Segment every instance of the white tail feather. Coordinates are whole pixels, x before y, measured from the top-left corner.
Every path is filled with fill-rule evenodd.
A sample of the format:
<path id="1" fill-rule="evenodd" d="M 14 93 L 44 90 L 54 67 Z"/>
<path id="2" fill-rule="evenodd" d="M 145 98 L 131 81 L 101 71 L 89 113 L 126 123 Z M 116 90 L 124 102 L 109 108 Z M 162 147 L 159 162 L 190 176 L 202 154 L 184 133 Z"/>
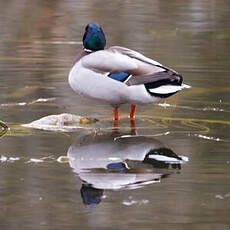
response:
<path id="1" fill-rule="evenodd" d="M 177 92 L 186 88 L 191 88 L 191 86 L 184 84 L 180 85 L 182 86 L 172 85 L 164 85 L 156 88 L 150 89 L 148 90 L 152 93 L 161 94 L 168 94 Z"/>

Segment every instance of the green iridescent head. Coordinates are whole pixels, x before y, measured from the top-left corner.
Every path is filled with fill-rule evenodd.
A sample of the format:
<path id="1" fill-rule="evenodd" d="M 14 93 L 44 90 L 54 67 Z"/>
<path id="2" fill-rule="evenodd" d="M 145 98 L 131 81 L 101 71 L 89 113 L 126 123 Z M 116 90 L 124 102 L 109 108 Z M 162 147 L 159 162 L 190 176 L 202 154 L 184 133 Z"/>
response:
<path id="1" fill-rule="evenodd" d="M 102 29 L 99 24 L 93 23 L 91 23 L 86 26 L 85 31 L 83 38 L 83 42 L 84 48 L 90 50 L 94 51 L 103 50 L 106 44 L 106 39 L 104 33 Z"/>

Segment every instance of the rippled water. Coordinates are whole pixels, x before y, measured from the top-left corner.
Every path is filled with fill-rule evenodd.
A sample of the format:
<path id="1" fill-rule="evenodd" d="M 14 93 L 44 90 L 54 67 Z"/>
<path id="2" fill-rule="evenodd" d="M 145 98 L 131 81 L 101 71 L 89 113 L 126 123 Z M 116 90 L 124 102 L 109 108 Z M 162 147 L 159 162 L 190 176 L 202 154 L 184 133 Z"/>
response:
<path id="1" fill-rule="evenodd" d="M 230 145 L 230 99 L 229 88 L 230 36 L 229 23 L 230 4 L 227 0 L 219 1 L 212 0 L 208 1 L 99 1 L 20 1 L 11 0 L 0 2 L 0 108 L 1 114 L 0 119 L 8 125 L 10 129 L 0 140 L 1 149 L 0 154 L 0 225 L 1 229 L 48 229 L 177 229 L 229 229 L 230 193 L 229 175 L 230 159 L 229 151 Z M 192 86 L 191 90 L 184 91 L 157 105 L 137 106 L 136 131 L 130 129 L 129 119 L 124 118 L 120 121 L 118 130 L 113 130 L 112 111 L 110 107 L 77 96 L 68 85 L 67 76 L 75 56 L 80 50 L 82 33 L 86 24 L 93 21 L 101 23 L 107 36 L 107 46 L 120 45 L 134 49 L 176 70 L 182 74 L 186 83 Z M 73 132 L 47 131 L 28 128 L 20 126 L 46 116 L 60 113 L 69 113 L 99 119 L 99 122 L 81 126 Z M 129 107 L 122 106 L 121 115 L 127 116 Z"/>

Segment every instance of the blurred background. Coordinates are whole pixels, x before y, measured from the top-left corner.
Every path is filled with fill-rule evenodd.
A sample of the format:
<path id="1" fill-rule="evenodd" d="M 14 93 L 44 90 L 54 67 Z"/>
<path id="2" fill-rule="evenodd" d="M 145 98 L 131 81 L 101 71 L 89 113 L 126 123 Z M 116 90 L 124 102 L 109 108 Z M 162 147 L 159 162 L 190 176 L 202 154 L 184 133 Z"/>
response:
<path id="1" fill-rule="evenodd" d="M 229 163 L 230 131 L 229 127 L 230 99 L 229 89 L 230 83 L 229 73 L 230 69 L 230 2 L 226 0 L 186 0 L 142 0 L 105 1 L 99 0 L 90 1 L 58 0 L 0 0 L 0 119 L 8 124 L 10 130 L 0 141 L 0 155 L 7 158 L 0 158 L 0 225 L 1 229 L 17 229 L 20 223 L 21 229 L 61 229 L 65 228 L 84 229 L 192 229 L 196 228 L 209 229 L 228 229 L 230 225 L 229 216 L 230 206 Z M 82 48 L 82 38 L 85 27 L 89 22 L 97 22 L 102 26 L 107 38 L 107 46 L 118 45 L 133 49 L 177 71 L 183 75 L 185 83 L 191 85 L 192 89 L 183 91 L 158 105 L 137 106 L 136 119 L 137 132 L 141 135 L 157 135 L 162 144 L 177 154 L 187 156 L 190 160 L 174 173 L 158 183 L 144 185 L 137 189 L 105 189 L 103 195 L 99 192 L 102 201 L 90 211 L 84 203 L 80 194 L 82 186 L 86 184 L 68 164 L 60 164 L 55 161 L 60 155 L 66 155 L 70 146 L 75 142 L 79 143 L 82 136 L 91 134 L 90 128 L 103 130 L 112 129 L 112 121 L 100 122 L 79 130 L 73 133 L 60 133 L 22 128 L 21 125 L 51 114 L 69 113 L 101 119 L 112 117 L 112 109 L 108 106 L 80 97 L 74 93 L 68 84 L 68 74 L 75 57 Z M 125 119 L 120 122 L 120 134 L 129 132 L 129 120 Z M 128 106 L 121 106 L 121 114 L 128 115 Z M 31 162 L 31 159 L 41 159 L 41 163 Z M 134 166 L 136 175 L 140 173 Z"/>

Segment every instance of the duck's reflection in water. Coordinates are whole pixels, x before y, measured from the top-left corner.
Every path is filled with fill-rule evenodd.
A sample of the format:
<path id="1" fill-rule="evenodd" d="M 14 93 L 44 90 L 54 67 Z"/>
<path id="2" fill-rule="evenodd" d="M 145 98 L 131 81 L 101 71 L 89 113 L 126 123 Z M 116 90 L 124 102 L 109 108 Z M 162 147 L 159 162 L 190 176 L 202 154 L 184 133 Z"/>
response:
<path id="1" fill-rule="evenodd" d="M 73 170 L 83 182 L 81 193 L 83 201 L 88 207 L 94 206 L 100 202 L 104 189 L 134 189 L 152 183 L 160 182 L 161 178 L 164 178 L 173 173 L 179 172 L 181 168 L 181 164 L 187 160 L 185 157 L 176 155 L 171 149 L 166 147 L 159 141 L 150 137 L 125 135 L 117 132 L 111 132 L 113 133 L 108 133 L 93 135 L 88 135 L 83 137 L 75 143 L 71 145 L 68 151 L 69 163 Z"/>

